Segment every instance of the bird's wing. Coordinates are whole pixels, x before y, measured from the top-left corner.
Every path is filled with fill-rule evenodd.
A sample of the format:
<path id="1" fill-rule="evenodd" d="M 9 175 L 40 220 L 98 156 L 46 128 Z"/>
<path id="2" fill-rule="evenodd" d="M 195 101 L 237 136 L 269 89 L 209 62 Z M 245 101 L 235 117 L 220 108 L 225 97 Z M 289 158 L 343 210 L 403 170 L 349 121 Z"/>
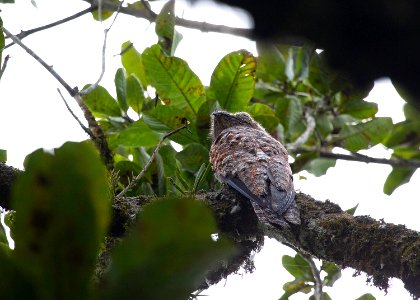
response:
<path id="1" fill-rule="evenodd" d="M 295 198 L 295 192 L 293 188 L 282 186 L 285 185 L 280 183 L 278 179 L 274 177 L 272 172 L 268 166 L 267 172 L 269 184 L 269 194 L 267 195 L 267 199 L 270 204 L 272 208 L 277 214 L 282 215 L 290 206 L 293 202 Z M 287 173 L 283 176 L 289 176 Z"/>
<path id="2" fill-rule="evenodd" d="M 252 193 L 242 180 L 237 177 L 229 175 L 222 178 L 224 182 L 244 196 L 250 200 L 253 201 L 262 207 L 264 207 L 265 206 L 263 202 L 259 197 Z"/>

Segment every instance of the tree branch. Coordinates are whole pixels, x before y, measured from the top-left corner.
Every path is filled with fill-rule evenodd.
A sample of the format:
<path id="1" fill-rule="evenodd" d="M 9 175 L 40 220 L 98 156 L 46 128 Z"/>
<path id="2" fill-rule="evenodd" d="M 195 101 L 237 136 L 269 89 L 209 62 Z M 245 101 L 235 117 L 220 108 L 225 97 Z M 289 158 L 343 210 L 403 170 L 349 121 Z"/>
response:
<path id="1" fill-rule="evenodd" d="M 92 133 L 79 119 L 74 113 L 69 106 L 67 102 L 61 92 L 59 88 L 57 88 L 57 90 L 65 105 L 67 109 L 73 117 L 77 122 L 82 129 L 92 138 L 90 139 L 94 139 L 94 137 Z"/>
<path id="2" fill-rule="evenodd" d="M 3 27 L 4 33 L 9 37 L 17 44 L 23 48 L 26 52 L 34 58 L 55 78 L 67 91 L 76 101 L 79 106 L 83 112 L 86 120 L 87 120 L 90 130 L 95 138 L 93 140 L 100 152 L 101 157 L 108 169 L 111 170 L 113 167 L 113 157 L 108 145 L 105 134 L 102 129 L 96 121 L 91 111 L 87 107 L 84 102 L 77 88 L 71 88 L 69 84 L 49 65 L 41 58 L 29 48 L 24 44 L 17 37 L 10 33 L 7 29 Z"/>
<path id="3" fill-rule="evenodd" d="M 201 22 L 183 19 L 184 18 L 175 17 L 175 24 L 187 28 L 196 29 L 205 32 L 213 32 L 225 34 L 229 34 L 247 38 L 252 38 L 253 36 L 251 29 L 229 27 L 228 26 L 211 24 L 205 22 Z M 121 7 L 120 12 L 124 14 L 133 16 L 139 18 L 145 19 L 151 22 L 154 22 L 156 18 L 156 13 L 150 13 L 150 10 L 144 9 L 139 9 L 131 7 Z M 113 3 L 109 1 L 102 1 L 102 7 L 104 10 L 117 11 L 119 6 L 118 3 Z M 91 3 L 92 7 L 96 7 L 96 0 L 86 1 Z"/>
<path id="4" fill-rule="evenodd" d="M 42 31 L 59 25 L 75 19 L 86 14 L 95 10 L 95 8 L 94 7 L 90 7 L 77 13 L 73 15 L 46 25 L 45 25 L 39 27 L 24 31 L 20 31 L 22 32 L 18 34 L 15 36 L 20 40 L 21 40 L 30 35 L 34 33 Z M 14 41 L 6 45 L 4 49 L 5 49 L 15 44 L 15 42 Z"/>
<path id="5" fill-rule="evenodd" d="M 359 162 L 368 163 L 382 164 L 389 165 L 393 167 L 399 167 L 416 168 L 414 169 L 420 168 L 420 160 L 411 159 L 407 159 L 389 158 L 391 159 L 383 158 L 377 158 L 358 153 L 344 154 L 338 153 L 334 153 L 330 151 L 325 150 L 321 150 L 317 148 L 313 147 L 302 147 L 291 150 L 292 153 L 297 154 L 301 153 L 314 152 L 318 153 L 319 157 L 331 159 L 338 159 L 342 160 Z"/>
<path id="6" fill-rule="evenodd" d="M 319 155 L 324 158 L 339 159 L 343 160 L 360 162 L 369 163 L 383 164 L 390 165 L 394 167 L 403 167 L 416 168 L 420 168 L 420 160 L 412 160 L 394 159 L 376 158 L 364 155 L 359 153 L 347 154 L 342 154 L 334 153 L 326 151 L 318 151 Z"/>

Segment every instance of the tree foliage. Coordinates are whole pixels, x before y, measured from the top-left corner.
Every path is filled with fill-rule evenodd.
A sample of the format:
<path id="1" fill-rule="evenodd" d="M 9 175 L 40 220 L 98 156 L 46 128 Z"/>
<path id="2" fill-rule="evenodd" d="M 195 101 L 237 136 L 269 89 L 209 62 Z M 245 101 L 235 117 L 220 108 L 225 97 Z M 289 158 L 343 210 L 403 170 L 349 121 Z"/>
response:
<path id="1" fill-rule="evenodd" d="M 219 186 L 210 172 L 208 156 L 210 113 L 218 108 L 232 112 L 247 111 L 273 135 L 289 148 L 294 174 L 304 170 L 321 177 L 343 156 L 335 156 L 337 148 L 348 152 L 347 157 L 357 161 L 358 152 L 379 145 L 392 150 L 391 164 L 393 168 L 384 185 L 384 193 L 389 194 L 409 180 L 419 165 L 420 127 L 417 109 L 406 102 L 404 109 L 406 120 L 395 125 L 389 117 L 377 117 L 377 104 L 364 101 L 374 85 L 368 84 L 362 88 L 353 86 L 346 77 L 328 67 L 323 53 L 309 44 L 300 47 L 274 43 L 257 42 L 258 55 L 239 49 L 224 56 L 212 73 L 210 85 L 206 87 L 184 59 L 175 56 L 176 48 L 182 37 L 175 29 L 174 3 L 169 0 L 156 19 L 157 43 L 140 52 L 129 40 L 121 45 L 121 65 L 115 73 L 115 99 L 106 87 L 99 85 L 81 98 L 105 133 L 110 150 L 113 154 L 115 179 L 106 171 L 93 147 L 87 142 L 66 144 L 52 154 L 38 150 L 27 157 L 24 174 L 18 179 L 14 187 L 12 206 L 16 213 L 9 212 L 7 219 L 16 243 L 16 251 L 9 250 L 4 235 L 0 238 L 0 283 L 3 295 L 37 299 L 70 298 L 85 299 L 96 296 L 113 299 L 118 297 L 156 299 L 185 299 L 202 285 L 208 271 L 227 259 L 235 250 L 225 238 L 211 240 L 210 235 L 218 231 L 211 213 L 200 203 L 191 199 L 200 190 L 210 190 Z M 138 222 L 111 252 L 111 266 L 94 285 L 88 280 L 93 276 L 96 256 L 107 252 L 101 246 L 108 226 L 111 201 L 147 165 L 163 136 L 187 124 L 187 128 L 179 131 L 166 139 L 149 168 L 124 196 L 154 195 L 163 198 L 146 206 L 138 215 Z M 325 260 L 319 270 L 313 268 L 311 258 L 283 256 L 283 266 L 296 279 L 285 284 L 282 299 L 299 292 L 309 293 L 315 286 L 314 274 L 324 271 L 323 285 L 331 287 L 340 276 L 340 267 Z M 94 19 L 105 19 L 116 13 L 106 9 L 100 18 L 95 9 L 92 13 Z M 144 2 L 135 2 L 130 8 L 151 10 Z M 6 161 L 5 150 L 0 150 L 0 161 Z M 0 53 L 4 46 L 4 35 L 0 35 Z M 369 299 L 369 294 L 358 299 Z"/>

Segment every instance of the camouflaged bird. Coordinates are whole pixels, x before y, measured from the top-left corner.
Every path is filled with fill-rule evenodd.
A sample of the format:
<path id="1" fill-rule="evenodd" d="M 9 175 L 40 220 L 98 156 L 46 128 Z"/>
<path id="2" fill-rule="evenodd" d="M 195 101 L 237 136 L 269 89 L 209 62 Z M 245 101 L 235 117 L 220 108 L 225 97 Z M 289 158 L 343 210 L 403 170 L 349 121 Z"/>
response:
<path id="1" fill-rule="evenodd" d="M 259 219 L 282 226 L 288 226 L 288 223 L 300 225 L 300 215 L 294 200 L 295 196 L 292 173 L 288 160 L 288 153 L 284 146 L 268 134 L 263 127 L 252 118 L 249 114 L 242 112 L 232 114 L 224 111 L 217 111 L 212 113 L 211 131 L 212 143 L 210 151 L 210 158 L 215 176 L 219 181 L 228 185 L 250 200 Z"/>

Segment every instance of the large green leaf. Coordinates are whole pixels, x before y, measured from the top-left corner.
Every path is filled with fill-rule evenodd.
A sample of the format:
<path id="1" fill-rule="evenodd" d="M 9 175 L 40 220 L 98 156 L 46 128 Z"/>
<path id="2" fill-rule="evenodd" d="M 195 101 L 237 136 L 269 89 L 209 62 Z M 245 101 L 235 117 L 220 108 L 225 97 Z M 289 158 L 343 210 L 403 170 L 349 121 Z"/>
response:
<path id="1" fill-rule="evenodd" d="M 114 10 L 104 9 L 101 10 L 101 14 L 99 17 L 99 10 L 97 9 L 93 11 L 92 10 L 92 15 L 95 20 L 99 21 L 103 21 L 111 17 L 115 11 Z M 119 0 L 110 0 L 109 2 L 113 3 L 117 5 L 119 4 Z M 89 2 L 91 1 L 86 1 Z"/>
<path id="2" fill-rule="evenodd" d="M 144 101 L 145 103 L 145 98 L 144 91 L 138 78 L 134 75 L 129 75 L 126 80 L 127 98 L 127 103 L 136 113 L 140 114 L 140 113 L 142 109 Z"/>
<path id="3" fill-rule="evenodd" d="M 396 147 L 402 144 L 406 144 L 415 145 L 420 142 L 420 119 L 414 120 L 408 120 L 395 124 L 388 134 L 383 142 L 385 146 L 392 148 Z"/>
<path id="4" fill-rule="evenodd" d="M 132 74 L 136 76 L 139 80 L 141 84 L 144 89 L 148 86 L 149 83 L 145 74 L 144 67 L 142 61 L 142 55 L 138 52 L 130 41 L 127 41 L 122 44 L 121 48 L 122 52 L 121 57 L 122 64 L 124 67 L 128 76 Z"/>
<path id="5" fill-rule="evenodd" d="M 212 75 L 210 85 L 207 93 L 208 98 L 217 100 L 222 108 L 228 111 L 245 111 L 254 92 L 256 67 L 256 60 L 251 53 L 244 50 L 240 50 L 228 54 L 222 59 L 216 67 Z"/>
<path id="6" fill-rule="evenodd" d="M 395 189 L 409 181 L 416 170 L 416 169 L 412 168 L 400 167 L 394 167 L 391 172 L 388 176 L 386 180 L 384 185 L 383 192 L 388 195 L 391 195 L 395 190 Z"/>
<path id="7" fill-rule="evenodd" d="M 275 114 L 274 110 L 269 106 L 265 104 L 259 103 L 255 103 L 249 107 L 247 111 L 251 114 L 253 118 L 263 126 L 268 132 L 272 132 L 275 130 L 279 123 L 279 121 Z"/>
<path id="8" fill-rule="evenodd" d="M 278 99 L 276 107 L 276 116 L 277 116 L 287 132 L 289 133 L 296 130 L 296 126 L 302 121 L 303 115 L 303 109 L 302 104 L 299 98 L 295 96 L 289 96 L 289 97 Z"/>
<path id="9" fill-rule="evenodd" d="M 277 81 L 284 82 L 286 81 L 285 68 L 285 55 L 286 57 L 288 52 L 284 53 L 286 47 L 279 45 L 275 45 L 271 43 L 257 42 L 258 60 L 257 68 L 256 70 L 258 78 L 264 81 L 269 82 L 273 82 Z"/>
<path id="10" fill-rule="evenodd" d="M 112 257 L 112 263 L 107 280 L 108 286 L 101 299 L 169 299 L 188 299 L 189 295 L 205 282 L 205 273 L 221 262 L 233 252 L 231 246 L 223 239 L 218 239 L 216 243 L 211 238 L 211 234 L 218 231 L 217 227 L 210 211 L 201 203 L 195 199 L 181 198 L 167 198 L 150 204 L 140 213 L 138 223 L 127 238 L 115 250 Z"/>
<path id="11" fill-rule="evenodd" d="M 193 144 L 188 144 L 186 148 L 179 152 L 175 155 L 176 159 L 180 162 L 183 168 L 189 171 L 194 173 L 198 171 L 202 164 L 208 162 L 208 151 L 205 147 L 200 144 L 192 143 Z"/>
<path id="12" fill-rule="evenodd" d="M 326 286 L 333 286 L 333 285 L 337 279 L 341 278 L 341 268 L 337 265 L 333 263 L 325 261 L 322 262 L 321 270 L 325 271 L 328 274 L 324 277 L 323 282 L 323 284 Z"/>
<path id="13" fill-rule="evenodd" d="M 310 58 L 313 52 L 313 48 L 304 46 L 305 47 L 290 47 L 288 55 L 286 62 L 286 67 L 285 71 L 289 81 L 301 81 L 307 78 L 309 74 L 309 68 Z"/>
<path id="14" fill-rule="evenodd" d="M 356 299 L 354 300 L 376 300 L 376 299 L 372 294 L 368 293 L 364 294 Z"/>
<path id="15" fill-rule="evenodd" d="M 154 109 L 144 113 L 143 116 L 145 122 L 152 130 L 156 132 L 167 133 L 176 129 L 184 125 L 187 120 L 185 117 L 185 112 L 172 106 L 168 105 L 159 105 Z M 195 142 L 199 142 L 200 140 L 197 134 L 196 127 L 192 121 L 187 130 L 182 130 L 175 134 L 170 137 L 170 139 L 178 143 L 183 145 Z"/>
<path id="16" fill-rule="evenodd" d="M 306 281 L 313 281 L 313 276 L 311 272 L 311 269 L 308 262 L 304 260 L 302 256 L 298 253 L 296 253 L 295 257 L 292 257 L 287 255 L 283 255 L 282 258 L 282 264 L 285 269 L 293 276 L 297 279 L 298 278 L 304 279 Z"/>
<path id="17" fill-rule="evenodd" d="M 114 82 L 116 87 L 117 96 L 117 100 L 119 104 L 121 109 L 125 112 L 127 112 L 128 108 L 127 99 L 127 83 L 126 76 L 125 72 L 123 68 L 119 68 L 116 73 L 115 76 Z"/>
<path id="18" fill-rule="evenodd" d="M 160 135 L 149 128 L 146 124 L 143 119 L 142 119 L 130 124 L 127 128 L 119 132 L 109 136 L 109 146 L 113 149 L 120 147 L 139 147 L 144 146 L 146 147 L 155 146 L 159 143 Z"/>
<path id="19" fill-rule="evenodd" d="M 340 132 L 338 141 L 341 143 L 344 148 L 350 151 L 357 151 L 363 149 L 367 149 L 377 144 L 382 142 L 393 126 L 392 119 L 387 117 L 380 117 L 364 123 L 360 123 L 356 125 L 348 125 L 344 126 Z"/>
<path id="20" fill-rule="evenodd" d="M 25 172 L 18 178 L 13 190 L 12 205 L 13 209 L 17 211 L 15 225 L 15 249 L 16 261 L 20 268 L 36 287 L 38 299 L 87 299 L 91 285 L 91 278 L 96 262 L 98 249 L 108 226 L 110 207 L 110 198 L 108 174 L 93 145 L 86 143 L 66 143 L 53 154 L 47 153 L 42 150 L 37 150 L 27 157 L 25 161 Z"/>
<path id="21" fill-rule="evenodd" d="M 161 48 L 166 55 L 170 56 L 174 55 L 177 46 L 182 38 L 181 34 L 175 30 L 175 14 L 174 10 L 175 2 L 174 0 L 169 0 L 163 7 L 160 13 L 156 18 L 155 23 L 156 23 L 155 30 L 159 38 L 159 44 Z"/>
<path id="22" fill-rule="evenodd" d="M 359 119 L 365 119 L 373 117 L 377 113 L 378 109 L 378 105 L 375 103 L 369 102 L 362 100 L 358 101 L 346 101 L 341 111 L 341 113 L 346 114 L 348 114 Z"/>
<path id="23" fill-rule="evenodd" d="M 101 86 L 97 86 L 94 90 L 87 94 L 82 97 L 84 101 L 87 106 L 92 112 L 96 117 L 113 116 L 121 116 L 121 110 L 117 102 L 109 93 L 105 88 Z M 87 89 L 90 85 L 85 85 L 83 90 Z"/>
<path id="24" fill-rule="evenodd" d="M 323 175 L 327 172 L 329 168 L 334 167 L 335 167 L 336 163 L 336 159 L 320 158 L 314 158 L 307 163 L 304 168 L 306 170 L 310 173 L 318 177 Z"/>
<path id="25" fill-rule="evenodd" d="M 151 84 L 155 89 L 160 98 L 168 105 L 172 105 L 180 109 L 184 109 L 187 116 L 195 115 L 204 99 L 204 87 L 196 74 L 192 71 L 184 60 L 176 57 L 167 57 L 160 49 L 159 45 L 154 45 L 143 52 L 142 57 L 142 61 Z"/>

